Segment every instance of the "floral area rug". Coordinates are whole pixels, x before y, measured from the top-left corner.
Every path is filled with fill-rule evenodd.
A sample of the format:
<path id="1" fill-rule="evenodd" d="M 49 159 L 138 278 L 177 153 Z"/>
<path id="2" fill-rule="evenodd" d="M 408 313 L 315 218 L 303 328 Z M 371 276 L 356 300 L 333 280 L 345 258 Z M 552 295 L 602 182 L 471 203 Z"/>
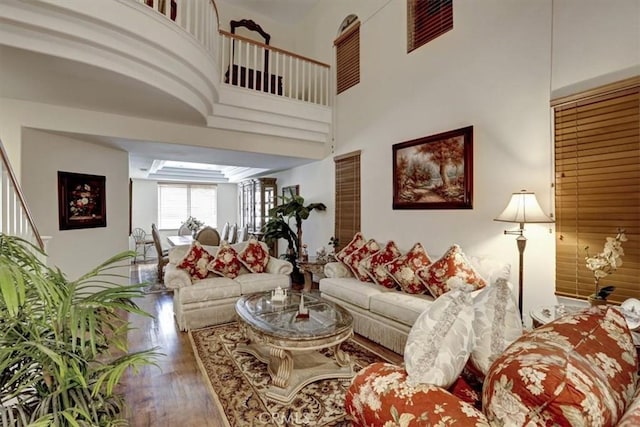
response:
<path id="1" fill-rule="evenodd" d="M 232 353 L 237 343 L 242 342 L 243 338 L 236 322 L 189 332 L 192 345 L 201 370 L 213 393 L 214 399 L 227 418 L 230 426 L 351 426 L 344 411 L 344 398 L 351 379 L 327 379 L 314 382 L 302 388 L 290 403 L 286 404 L 267 398 L 264 393 L 272 383 L 266 365 L 250 354 Z M 369 364 L 386 360 L 366 347 L 355 338 L 351 338 L 342 343 L 342 350 L 349 354 L 354 362 L 354 371 L 358 371 Z M 327 356 L 332 356 L 332 350 L 320 350 Z"/>
<path id="2" fill-rule="evenodd" d="M 157 261 L 153 260 L 152 262 L 143 263 L 139 262 L 131 269 L 131 284 L 145 284 L 142 289 L 145 294 L 172 292 L 172 290 L 167 288 L 165 285 L 158 280 L 157 265 Z"/>

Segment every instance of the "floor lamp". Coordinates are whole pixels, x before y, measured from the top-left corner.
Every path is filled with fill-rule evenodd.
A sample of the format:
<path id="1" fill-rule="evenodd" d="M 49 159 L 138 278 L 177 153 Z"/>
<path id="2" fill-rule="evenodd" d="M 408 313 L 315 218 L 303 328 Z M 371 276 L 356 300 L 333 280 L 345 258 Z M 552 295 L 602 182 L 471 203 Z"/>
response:
<path id="1" fill-rule="evenodd" d="M 502 213 L 493 220 L 497 221 L 515 223 L 519 223 L 519 229 L 510 231 L 505 229 L 504 234 L 513 235 L 517 235 L 516 241 L 519 253 L 518 305 L 520 313 L 521 319 L 523 314 L 523 257 L 527 239 L 524 235 L 524 225 L 527 223 L 550 223 L 555 222 L 543 212 L 538 202 L 534 193 L 523 190 L 521 192 L 512 194 L 509 203 Z"/>

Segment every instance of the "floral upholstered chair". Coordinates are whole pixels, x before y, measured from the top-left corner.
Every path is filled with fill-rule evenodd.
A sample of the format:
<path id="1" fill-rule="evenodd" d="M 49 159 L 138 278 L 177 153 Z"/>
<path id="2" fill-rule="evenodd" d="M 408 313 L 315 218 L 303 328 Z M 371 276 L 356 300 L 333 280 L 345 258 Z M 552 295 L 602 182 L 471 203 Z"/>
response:
<path id="1" fill-rule="evenodd" d="M 355 426 L 537 426 L 621 426 L 628 427 L 640 425 L 640 391 L 638 387 L 638 362 L 636 350 L 625 320 L 618 308 L 611 306 L 600 306 L 564 316 L 521 337 L 495 358 L 487 370 L 482 393 L 482 411 L 441 387 L 423 382 L 415 383 L 410 380 L 411 373 L 403 367 L 386 364 L 373 364 L 358 373 L 348 391 L 345 404 Z"/>

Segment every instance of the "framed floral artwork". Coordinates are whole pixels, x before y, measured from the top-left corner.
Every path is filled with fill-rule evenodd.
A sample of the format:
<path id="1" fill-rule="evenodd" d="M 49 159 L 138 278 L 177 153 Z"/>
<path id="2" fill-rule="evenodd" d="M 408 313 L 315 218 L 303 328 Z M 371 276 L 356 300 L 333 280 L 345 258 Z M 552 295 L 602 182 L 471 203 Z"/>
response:
<path id="1" fill-rule="evenodd" d="M 102 176 L 58 171 L 58 194 L 59 216 L 59 226 L 60 230 L 78 229 L 87 228 L 106 227 L 106 194 L 105 187 L 106 177 Z"/>
<path id="2" fill-rule="evenodd" d="M 393 145 L 393 209 L 472 209 L 473 179 L 473 126 L 458 129 Z"/>

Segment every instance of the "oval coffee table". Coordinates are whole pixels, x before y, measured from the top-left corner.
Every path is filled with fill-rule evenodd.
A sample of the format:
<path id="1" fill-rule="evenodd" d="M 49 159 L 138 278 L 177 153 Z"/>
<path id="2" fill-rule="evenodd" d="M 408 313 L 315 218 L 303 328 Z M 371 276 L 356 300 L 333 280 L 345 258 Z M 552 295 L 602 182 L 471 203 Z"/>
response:
<path id="1" fill-rule="evenodd" d="M 238 300 L 235 307 L 240 326 L 247 341 L 237 345 L 235 352 L 249 353 L 268 365 L 268 371 L 272 379 L 272 384 L 266 393 L 267 397 L 283 402 L 289 402 L 301 388 L 312 382 L 328 378 L 351 378 L 354 374 L 349 356 L 340 349 L 340 345 L 353 334 L 352 317 L 345 309 L 332 302 L 321 299 L 317 293 L 304 293 L 304 305 L 308 311 L 308 318 L 297 317 L 302 292 L 289 292 L 284 301 L 272 301 L 271 292 L 244 295 Z M 330 358 L 315 350 L 333 347 L 334 358 Z"/>

